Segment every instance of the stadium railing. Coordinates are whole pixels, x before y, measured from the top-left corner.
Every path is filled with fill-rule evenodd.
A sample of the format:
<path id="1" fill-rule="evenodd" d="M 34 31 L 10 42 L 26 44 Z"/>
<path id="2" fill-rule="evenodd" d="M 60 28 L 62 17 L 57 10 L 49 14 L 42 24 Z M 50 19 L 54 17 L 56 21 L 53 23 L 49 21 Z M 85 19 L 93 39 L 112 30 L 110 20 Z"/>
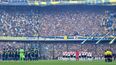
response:
<path id="1" fill-rule="evenodd" d="M 49 40 L 63 40 L 65 39 L 64 38 L 64 36 L 42 36 L 28 37 L 19 37 L 5 36 L 0 36 L 0 40 L 7 40 L 14 41 L 12 40 L 23 41 L 36 41 L 47 40 L 51 41 Z M 74 40 L 78 40 L 76 41 L 81 40 L 86 40 L 88 38 L 88 41 L 94 40 L 98 40 L 102 38 L 102 36 L 97 37 L 93 37 L 87 38 L 89 37 L 87 36 L 67 36 L 67 39 L 64 40 L 67 40 L 71 40 L 69 41 Z M 111 40 L 115 38 L 115 36 L 108 36 L 102 39 L 103 40 Z"/>

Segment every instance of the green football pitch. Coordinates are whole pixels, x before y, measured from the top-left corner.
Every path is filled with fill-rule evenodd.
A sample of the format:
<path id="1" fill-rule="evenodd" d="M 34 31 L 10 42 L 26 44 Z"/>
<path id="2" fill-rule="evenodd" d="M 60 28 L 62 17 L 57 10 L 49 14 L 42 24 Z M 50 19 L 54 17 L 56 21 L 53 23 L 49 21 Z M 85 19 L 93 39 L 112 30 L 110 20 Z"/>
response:
<path id="1" fill-rule="evenodd" d="M 110 62 L 112 63 L 107 63 L 103 61 L 54 61 L 56 60 L 51 61 L 42 60 L 38 61 L 0 61 L 0 65 L 116 65 L 116 61 Z"/>

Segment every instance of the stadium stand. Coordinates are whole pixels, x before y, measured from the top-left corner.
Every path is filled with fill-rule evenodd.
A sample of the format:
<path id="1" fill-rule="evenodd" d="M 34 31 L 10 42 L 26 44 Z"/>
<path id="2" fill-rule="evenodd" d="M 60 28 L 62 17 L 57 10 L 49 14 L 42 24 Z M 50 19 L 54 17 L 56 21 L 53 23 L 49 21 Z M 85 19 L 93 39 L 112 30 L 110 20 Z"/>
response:
<path id="1" fill-rule="evenodd" d="M 94 33 L 94 36 L 103 36 L 109 32 L 109 36 L 111 35 L 115 35 L 116 31 L 112 31 L 108 28 L 115 28 L 116 27 L 115 20 L 116 22 L 115 18 L 114 20 L 110 27 L 108 26 L 107 28 L 107 22 L 109 22 L 105 20 L 109 20 L 109 12 L 114 13 L 115 13 L 116 9 L 116 7 L 115 6 L 111 6 L 87 5 L 58 5 L 41 7 L 37 6 L 9 6 L 5 5 L 7 6 L 0 6 L 0 36 L 4 36 L 21 37 L 32 37 L 47 36 L 45 37 L 54 36 L 71 36 L 75 35 L 80 36 L 92 36 L 90 35 Z M 99 43 L 101 44 L 95 44 L 95 42 L 86 43 L 84 44 L 79 44 L 82 42 L 60 42 L 62 41 L 56 42 L 43 42 L 25 41 L 27 42 L 21 41 L 2 41 L 1 39 L 0 44 L 0 58 L 3 60 L 18 60 L 19 57 L 18 54 L 17 50 L 21 49 L 19 48 L 24 48 L 25 50 L 25 60 L 31 60 L 46 59 L 48 60 L 57 59 L 62 56 L 62 52 L 67 51 L 80 51 L 91 52 L 93 53 L 93 57 L 102 58 L 103 58 L 103 53 L 106 49 L 110 49 L 114 52 L 112 53 L 116 53 L 116 44 L 109 45 L 108 42 L 103 43 L 105 44 Z M 104 26 L 100 25 L 104 23 L 105 23 Z M 76 31 L 76 35 L 75 34 Z M 31 58 L 30 56 L 31 54 Z"/>
<path id="2" fill-rule="evenodd" d="M 108 7 L 102 6 L 104 7 L 96 6 L 90 6 L 86 8 L 85 7 L 87 6 L 79 6 L 73 5 L 75 6 L 70 6 L 66 5 L 68 6 L 48 6 L 41 8 L 43 7 L 24 6 L 26 7 L 20 6 L 1 6 L 0 9 L 1 9 L 0 12 L 1 13 L 0 16 L 1 27 L 0 29 L 1 33 L 0 35 L 3 36 L 32 36 L 36 35 L 45 36 L 57 36 L 72 35 L 76 32 L 80 35 L 92 35 L 90 34 L 95 33 L 95 35 L 99 35 L 106 34 L 108 32 L 106 27 L 101 27 L 101 24 L 104 23 L 103 19 L 107 20 L 108 16 L 105 12 L 106 11 L 111 9 L 114 13 L 115 9 L 112 6 L 111 8 L 107 6 Z M 113 32 L 109 33 L 112 34 L 112 33 Z M 91 9 L 88 8 L 90 7 Z M 115 24 L 114 25 L 115 27 Z"/>

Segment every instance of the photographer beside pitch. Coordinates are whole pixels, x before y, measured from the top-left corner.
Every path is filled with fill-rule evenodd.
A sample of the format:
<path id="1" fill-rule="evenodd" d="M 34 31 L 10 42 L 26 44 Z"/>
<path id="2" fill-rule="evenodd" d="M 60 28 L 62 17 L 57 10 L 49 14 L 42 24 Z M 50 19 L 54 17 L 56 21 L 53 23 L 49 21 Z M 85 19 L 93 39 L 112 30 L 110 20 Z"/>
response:
<path id="1" fill-rule="evenodd" d="M 104 54 L 105 58 L 105 62 L 112 62 L 112 51 L 108 49 L 106 50 L 105 50 Z"/>

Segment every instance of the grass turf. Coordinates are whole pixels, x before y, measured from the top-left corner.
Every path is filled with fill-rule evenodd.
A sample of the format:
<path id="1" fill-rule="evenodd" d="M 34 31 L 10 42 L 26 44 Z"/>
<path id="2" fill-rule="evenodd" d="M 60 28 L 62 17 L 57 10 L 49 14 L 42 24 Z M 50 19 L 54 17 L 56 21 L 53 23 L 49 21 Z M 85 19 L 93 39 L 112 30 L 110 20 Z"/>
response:
<path id="1" fill-rule="evenodd" d="M 53 61 L 42 60 L 38 61 L 0 61 L 0 65 L 116 65 L 116 61 L 110 62 L 112 63 L 107 63 L 103 61 L 54 61 L 56 60 Z"/>

